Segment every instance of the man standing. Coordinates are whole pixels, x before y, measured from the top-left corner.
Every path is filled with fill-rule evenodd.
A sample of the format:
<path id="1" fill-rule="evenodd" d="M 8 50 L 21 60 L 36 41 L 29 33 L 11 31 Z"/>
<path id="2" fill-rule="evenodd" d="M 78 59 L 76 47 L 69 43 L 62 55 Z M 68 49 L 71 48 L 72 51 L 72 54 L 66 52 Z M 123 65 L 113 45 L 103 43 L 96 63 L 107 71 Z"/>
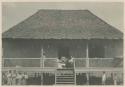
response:
<path id="1" fill-rule="evenodd" d="M 12 85 L 12 71 L 10 69 L 7 74 L 7 85 Z"/>
<path id="2" fill-rule="evenodd" d="M 17 79 L 16 77 L 17 81 L 17 85 L 22 85 L 22 75 L 20 71 L 17 75 Z"/>
<path id="3" fill-rule="evenodd" d="M 16 78 L 17 74 L 15 69 L 12 74 L 12 85 L 16 85 Z"/>
<path id="4" fill-rule="evenodd" d="M 103 72 L 102 79 L 102 85 L 105 85 L 106 83 L 106 74 L 107 73 Z"/>
<path id="5" fill-rule="evenodd" d="M 115 85 L 117 85 L 117 76 L 115 72 L 114 74 L 114 78 L 113 76 L 114 84 Z"/>

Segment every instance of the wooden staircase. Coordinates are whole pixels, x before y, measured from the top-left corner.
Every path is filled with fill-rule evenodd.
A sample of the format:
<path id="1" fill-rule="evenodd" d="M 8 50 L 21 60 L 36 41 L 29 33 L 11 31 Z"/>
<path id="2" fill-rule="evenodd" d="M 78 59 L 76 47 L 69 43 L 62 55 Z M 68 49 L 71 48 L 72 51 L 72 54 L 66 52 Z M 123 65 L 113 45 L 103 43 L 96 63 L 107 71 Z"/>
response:
<path id="1" fill-rule="evenodd" d="M 75 84 L 75 78 L 74 69 L 57 69 L 56 75 L 55 79 L 56 78 L 55 82 L 58 86 L 60 84 L 66 85 L 64 84 L 68 85 L 72 85 Z"/>

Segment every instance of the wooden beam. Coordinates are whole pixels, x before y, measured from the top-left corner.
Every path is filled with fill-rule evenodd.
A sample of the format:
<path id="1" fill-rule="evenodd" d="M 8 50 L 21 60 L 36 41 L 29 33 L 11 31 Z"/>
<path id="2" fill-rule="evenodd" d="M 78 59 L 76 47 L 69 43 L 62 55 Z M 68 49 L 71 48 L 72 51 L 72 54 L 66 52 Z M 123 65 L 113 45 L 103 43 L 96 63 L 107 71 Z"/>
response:
<path id="1" fill-rule="evenodd" d="M 41 48 L 41 56 L 40 63 L 40 67 L 44 67 L 44 63 L 43 54 L 43 45 Z M 41 63 L 42 63 L 42 64 L 41 65 Z"/>
<path id="2" fill-rule="evenodd" d="M 87 40 L 86 47 L 86 67 L 89 67 L 89 40 Z"/>

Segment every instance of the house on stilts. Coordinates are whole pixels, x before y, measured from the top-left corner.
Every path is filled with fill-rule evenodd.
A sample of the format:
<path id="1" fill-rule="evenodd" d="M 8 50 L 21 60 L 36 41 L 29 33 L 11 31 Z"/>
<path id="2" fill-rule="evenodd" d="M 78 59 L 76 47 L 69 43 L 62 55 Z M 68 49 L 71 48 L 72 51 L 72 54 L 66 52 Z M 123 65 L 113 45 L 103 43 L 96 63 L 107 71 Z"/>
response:
<path id="1" fill-rule="evenodd" d="M 26 19 L 20 23 L 14 26 L 7 31 L 2 34 L 2 73 L 6 72 L 9 70 L 16 70 L 22 72 L 27 72 L 29 77 L 33 79 L 36 74 L 39 78 L 38 80 L 36 77 L 36 81 L 30 80 L 28 84 L 31 85 L 35 84 L 44 85 L 67 84 L 82 85 L 86 84 L 95 85 L 101 85 L 102 72 L 106 72 L 107 78 L 106 84 L 111 84 L 110 80 L 111 78 L 111 74 L 115 73 L 117 76 L 117 84 L 123 84 L 123 33 L 117 29 L 107 23 L 98 17 L 88 10 L 65 10 L 45 9 L 41 9 L 31 16 Z M 58 68 L 58 62 L 61 57 L 66 57 L 64 58 L 68 60 L 72 59 L 72 65 L 68 68 L 69 67 L 62 68 Z"/>

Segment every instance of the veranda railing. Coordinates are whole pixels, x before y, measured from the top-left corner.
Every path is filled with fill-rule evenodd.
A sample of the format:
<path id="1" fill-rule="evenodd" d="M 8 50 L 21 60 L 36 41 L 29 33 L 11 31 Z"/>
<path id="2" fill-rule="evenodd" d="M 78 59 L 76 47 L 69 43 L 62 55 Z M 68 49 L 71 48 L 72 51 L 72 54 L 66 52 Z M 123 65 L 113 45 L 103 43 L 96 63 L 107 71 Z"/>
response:
<path id="1" fill-rule="evenodd" d="M 43 58 L 45 59 L 39 58 L 4 58 L 3 63 L 4 61 L 3 66 L 4 67 L 9 67 L 14 68 L 14 67 L 18 68 L 18 67 L 22 68 L 20 67 L 26 67 L 24 68 L 28 67 L 32 67 L 31 68 L 33 67 L 36 68 L 34 67 L 43 68 L 58 68 L 58 63 L 57 65 L 58 61 L 57 63 L 57 58 Z M 122 65 L 123 59 L 109 58 L 73 58 L 73 59 L 74 68 L 78 68 L 93 67 L 122 67 Z"/>

